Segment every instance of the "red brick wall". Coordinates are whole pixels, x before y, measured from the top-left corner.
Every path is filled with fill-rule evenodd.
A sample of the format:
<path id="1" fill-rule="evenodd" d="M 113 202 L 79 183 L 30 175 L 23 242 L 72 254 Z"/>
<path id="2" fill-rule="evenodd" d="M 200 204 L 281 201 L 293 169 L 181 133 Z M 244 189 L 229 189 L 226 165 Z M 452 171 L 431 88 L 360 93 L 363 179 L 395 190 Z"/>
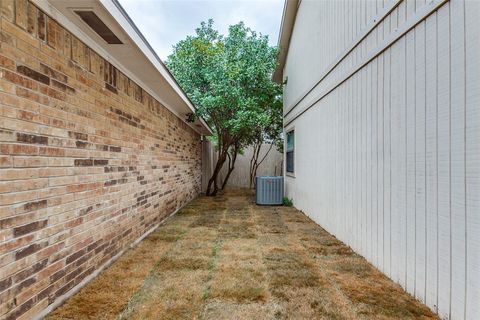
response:
<path id="1" fill-rule="evenodd" d="M 46 307 L 164 218 L 196 196 L 200 188 L 201 166 L 201 145 L 199 135 L 150 96 L 145 91 L 54 21 L 25 0 L 1 0 L 0 31 L 0 318 L 29 318 Z"/>

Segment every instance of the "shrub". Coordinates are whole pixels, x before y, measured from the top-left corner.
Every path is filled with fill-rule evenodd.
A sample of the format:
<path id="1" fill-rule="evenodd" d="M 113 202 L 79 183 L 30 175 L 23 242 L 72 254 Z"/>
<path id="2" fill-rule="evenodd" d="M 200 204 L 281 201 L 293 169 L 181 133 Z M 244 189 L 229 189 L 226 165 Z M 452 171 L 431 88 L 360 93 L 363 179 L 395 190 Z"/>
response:
<path id="1" fill-rule="evenodd" d="M 293 200 L 287 197 L 283 197 L 283 205 L 288 207 L 292 207 L 293 205 Z"/>

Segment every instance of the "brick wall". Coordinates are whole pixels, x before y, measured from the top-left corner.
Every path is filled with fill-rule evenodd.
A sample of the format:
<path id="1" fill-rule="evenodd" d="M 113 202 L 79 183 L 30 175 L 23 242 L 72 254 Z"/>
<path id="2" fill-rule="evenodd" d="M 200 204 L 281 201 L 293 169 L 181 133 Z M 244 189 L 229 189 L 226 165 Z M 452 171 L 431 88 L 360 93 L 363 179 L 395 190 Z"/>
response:
<path id="1" fill-rule="evenodd" d="M 29 318 L 46 307 L 175 210 L 196 196 L 200 188 L 201 164 L 201 145 L 199 135 L 191 129 L 131 80 L 30 3 L 23 0 L 1 0 L 0 31 L 0 318 Z"/>

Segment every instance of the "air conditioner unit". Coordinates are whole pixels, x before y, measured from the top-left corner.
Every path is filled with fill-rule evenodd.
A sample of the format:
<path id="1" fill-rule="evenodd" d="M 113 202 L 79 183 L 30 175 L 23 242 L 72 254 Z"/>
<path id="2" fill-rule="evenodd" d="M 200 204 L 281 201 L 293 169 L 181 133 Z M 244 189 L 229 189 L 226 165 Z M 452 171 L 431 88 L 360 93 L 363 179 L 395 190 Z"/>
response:
<path id="1" fill-rule="evenodd" d="M 283 176 L 260 176 L 256 178 L 256 204 L 261 205 L 281 205 L 283 202 Z"/>

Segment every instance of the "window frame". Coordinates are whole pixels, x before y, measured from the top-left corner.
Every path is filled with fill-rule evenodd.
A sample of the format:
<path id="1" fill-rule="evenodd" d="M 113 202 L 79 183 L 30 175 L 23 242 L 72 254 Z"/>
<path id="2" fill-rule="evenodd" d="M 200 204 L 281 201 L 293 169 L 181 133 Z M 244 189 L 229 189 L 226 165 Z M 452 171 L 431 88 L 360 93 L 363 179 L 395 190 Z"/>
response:
<path id="1" fill-rule="evenodd" d="M 295 166 L 296 160 L 295 162 L 296 152 L 296 140 L 295 129 L 296 128 L 292 127 L 285 131 L 285 172 L 286 176 L 295 177 Z M 293 164 L 293 171 L 288 171 L 287 158 L 287 154 L 290 152 L 294 153 L 293 154 L 292 158 Z M 291 150 L 288 149 L 288 135 L 293 133 L 293 146 Z"/>

